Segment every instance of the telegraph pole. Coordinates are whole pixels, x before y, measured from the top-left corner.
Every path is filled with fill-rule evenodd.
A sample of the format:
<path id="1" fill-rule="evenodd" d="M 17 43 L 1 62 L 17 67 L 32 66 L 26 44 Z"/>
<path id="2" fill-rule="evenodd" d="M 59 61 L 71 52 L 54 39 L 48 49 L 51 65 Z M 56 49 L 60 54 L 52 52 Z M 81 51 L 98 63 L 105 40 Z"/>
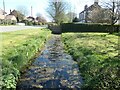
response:
<path id="1" fill-rule="evenodd" d="M 3 10 L 4 10 L 3 14 L 5 15 L 5 4 L 4 0 L 3 1 Z"/>
<path id="2" fill-rule="evenodd" d="M 33 16 L 32 13 L 32 5 L 31 8 L 31 16 Z"/>

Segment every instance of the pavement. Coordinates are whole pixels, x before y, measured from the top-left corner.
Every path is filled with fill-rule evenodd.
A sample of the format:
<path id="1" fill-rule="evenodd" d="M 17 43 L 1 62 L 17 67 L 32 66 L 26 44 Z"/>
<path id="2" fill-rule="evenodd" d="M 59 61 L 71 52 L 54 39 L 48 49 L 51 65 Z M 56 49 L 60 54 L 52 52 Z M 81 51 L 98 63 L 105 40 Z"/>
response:
<path id="1" fill-rule="evenodd" d="M 12 31 L 23 30 L 33 28 L 33 29 L 38 28 L 46 28 L 46 26 L 41 27 L 43 26 L 0 26 L 0 32 L 8 32 Z"/>

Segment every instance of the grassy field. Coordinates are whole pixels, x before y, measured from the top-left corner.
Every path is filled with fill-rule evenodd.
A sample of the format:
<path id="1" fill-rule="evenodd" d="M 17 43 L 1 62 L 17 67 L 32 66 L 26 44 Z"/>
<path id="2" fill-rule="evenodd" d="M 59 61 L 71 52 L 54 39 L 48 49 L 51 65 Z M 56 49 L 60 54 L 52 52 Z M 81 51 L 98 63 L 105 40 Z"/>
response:
<path id="1" fill-rule="evenodd" d="M 23 66 L 27 65 L 29 61 L 37 52 L 41 50 L 47 38 L 48 39 L 50 37 L 51 33 L 48 29 L 29 29 L 27 30 L 22 30 L 18 31 L 10 32 L 1 33 L 2 37 L 2 40 L 0 41 L 2 44 L 2 46 L 0 48 L 2 51 L 2 77 L 1 77 L 3 82 L 1 83 L 0 84 L 3 88 L 15 88 L 16 86 L 16 80 L 17 82 L 19 75 L 20 77 L 20 71 Z"/>
<path id="2" fill-rule="evenodd" d="M 118 57 L 118 37 L 119 36 L 105 33 L 65 33 L 63 34 L 62 35 L 62 39 L 64 43 L 66 52 L 72 55 L 75 60 L 77 61 L 80 68 L 81 75 L 83 78 L 83 83 L 84 81 L 82 88 L 84 90 L 84 89 L 87 90 L 115 90 L 120 88 L 120 61 Z"/>

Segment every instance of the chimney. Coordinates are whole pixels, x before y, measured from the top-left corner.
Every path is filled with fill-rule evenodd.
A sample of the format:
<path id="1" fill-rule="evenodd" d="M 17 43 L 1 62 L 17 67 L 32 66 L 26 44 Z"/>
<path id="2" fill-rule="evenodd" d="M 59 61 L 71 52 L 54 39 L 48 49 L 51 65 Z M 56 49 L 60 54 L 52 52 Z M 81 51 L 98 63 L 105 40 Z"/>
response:
<path id="1" fill-rule="evenodd" d="M 88 6 L 86 4 L 84 7 L 84 10 L 87 10 Z"/>
<path id="2" fill-rule="evenodd" d="M 94 4 L 98 5 L 99 0 L 95 0 L 94 3 Z"/>
<path id="3" fill-rule="evenodd" d="M 11 8 L 10 10 L 10 15 L 11 13 Z"/>

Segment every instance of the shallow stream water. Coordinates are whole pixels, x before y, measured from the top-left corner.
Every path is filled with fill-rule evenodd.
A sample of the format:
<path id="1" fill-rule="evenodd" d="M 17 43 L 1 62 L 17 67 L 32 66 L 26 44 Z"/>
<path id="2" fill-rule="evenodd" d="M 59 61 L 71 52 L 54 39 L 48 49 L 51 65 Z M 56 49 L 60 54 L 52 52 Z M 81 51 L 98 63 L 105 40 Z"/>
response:
<path id="1" fill-rule="evenodd" d="M 32 88 L 32 90 L 36 90 L 34 89 L 37 88 L 37 90 L 39 90 L 39 88 L 56 88 L 64 88 L 65 90 L 69 90 L 70 88 L 74 88 L 76 90 L 80 90 L 80 88 L 82 81 L 77 63 L 78 62 L 75 62 L 71 56 L 65 53 L 63 49 L 63 45 L 61 41 L 61 36 L 59 35 L 52 35 L 52 37 L 46 42 L 45 49 L 43 50 L 41 55 L 37 58 L 35 60 L 29 68 L 21 77 L 18 83 L 17 84 L 17 90 L 30 90 L 28 89 Z M 64 89 L 60 89 L 62 90 Z"/>

